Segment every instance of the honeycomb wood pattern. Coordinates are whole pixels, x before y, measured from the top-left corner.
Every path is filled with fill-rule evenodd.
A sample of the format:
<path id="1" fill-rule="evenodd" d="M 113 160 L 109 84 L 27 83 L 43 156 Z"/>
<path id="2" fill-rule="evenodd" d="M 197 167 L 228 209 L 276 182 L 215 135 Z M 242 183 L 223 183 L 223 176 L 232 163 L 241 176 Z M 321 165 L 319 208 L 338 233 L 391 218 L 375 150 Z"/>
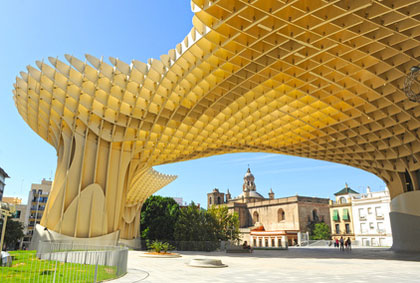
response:
<path id="1" fill-rule="evenodd" d="M 277 0 L 224 0 L 216 1 L 195 0 L 191 2 L 194 13 L 192 29 L 183 42 L 158 59 L 151 59 L 146 63 L 134 60 L 129 64 L 111 57 L 109 63 L 88 54 L 85 62 L 66 54 L 67 63 L 51 57 L 47 62 L 36 62 L 36 67 L 29 66 L 16 80 L 14 98 L 19 112 L 31 128 L 58 150 L 58 165 L 52 192 L 42 223 L 50 229 L 76 237 L 92 237 L 120 230 L 123 238 L 129 239 L 138 236 L 139 209 L 146 198 L 176 177 L 156 173 L 151 166 L 232 152 L 271 152 L 331 161 L 356 167 L 374 173 L 386 182 L 393 197 L 407 191 L 409 178 L 414 189 L 419 189 L 420 149 L 420 105 L 408 100 L 403 91 L 404 80 L 411 67 L 420 64 L 420 1 L 412 0 Z M 91 207 L 104 212 L 98 214 Z"/>

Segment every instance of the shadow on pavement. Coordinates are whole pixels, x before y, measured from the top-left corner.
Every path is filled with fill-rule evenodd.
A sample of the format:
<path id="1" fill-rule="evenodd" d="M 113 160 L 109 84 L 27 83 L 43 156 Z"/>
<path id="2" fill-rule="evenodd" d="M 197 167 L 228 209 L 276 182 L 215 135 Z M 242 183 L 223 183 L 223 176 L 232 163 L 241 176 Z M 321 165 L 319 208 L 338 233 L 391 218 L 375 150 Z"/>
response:
<path id="1" fill-rule="evenodd" d="M 236 253 L 214 252 L 204 253 L 206 252 L 180 252 L 183 254 L 209 256 L 243 257 L 270 258 L 298 258 L 333 259 L 361 259 L 384 260 L 420 261 L 420 253 L 416 252 L 411 253 L 395 252 L 388 248 L 354 248 L 350 251 L 341 251 L 337 248 L 290 248 L 287 250 L 256 250 L 252 253 Z"/>

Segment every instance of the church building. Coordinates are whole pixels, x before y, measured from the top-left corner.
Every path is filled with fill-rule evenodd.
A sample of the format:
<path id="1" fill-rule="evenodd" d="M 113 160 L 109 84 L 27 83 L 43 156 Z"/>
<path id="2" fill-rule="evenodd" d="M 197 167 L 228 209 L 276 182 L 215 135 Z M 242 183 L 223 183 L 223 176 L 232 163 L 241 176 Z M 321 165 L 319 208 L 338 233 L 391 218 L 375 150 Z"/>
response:
<path id="1" fill-rule="evenodd" d="M 330 226 L 329 199 L 325 198 L 307 197 L 298 195 L 289 197 L 275 198 L 275 195 L 271 188 L 267 199 L 257 192 L 254 176 L 249 167 L 243 179 L 242 192 L 239 196 L 232 198 L 229 191 L 225 194 L 216 189 L 207 194 L 208 206 L 217 205 L 227 205 L 229 212 L 235 212 L 239 215 L 240 229 L 243 241 L 248 241 L 252 247 L 281 247 L 286 245 L 294 245 L 300 243 L 302 234 L 306 234 L 315 223 L 324 222 Z"/>

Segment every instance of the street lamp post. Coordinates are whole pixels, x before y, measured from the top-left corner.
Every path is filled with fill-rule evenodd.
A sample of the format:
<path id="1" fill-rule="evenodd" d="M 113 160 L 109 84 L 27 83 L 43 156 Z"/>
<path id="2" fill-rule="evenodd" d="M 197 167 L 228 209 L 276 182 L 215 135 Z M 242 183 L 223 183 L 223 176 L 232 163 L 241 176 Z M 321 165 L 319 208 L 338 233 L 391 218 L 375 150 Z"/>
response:
<path id="1" fill-rule="evenodd" d="M 0 244 L 0 251 L 4 250 L 3 249 L 4 237 L 6 230 L 7 218 L 12 215 L 15 211 L 16 210 L 15 206 L 4 202 L 0 202 L 0 212 L 3 217 L 3 224 L 1 237 Z"/>

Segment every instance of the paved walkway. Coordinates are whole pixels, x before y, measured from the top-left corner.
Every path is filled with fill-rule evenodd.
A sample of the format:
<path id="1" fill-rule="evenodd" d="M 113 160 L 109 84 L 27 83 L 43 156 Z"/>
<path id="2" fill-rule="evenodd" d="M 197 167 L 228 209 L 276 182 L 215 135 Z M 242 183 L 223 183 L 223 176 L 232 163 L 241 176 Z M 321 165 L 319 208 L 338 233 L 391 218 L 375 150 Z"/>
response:
<path id="1" fill-rule="evenodd" d="M 128 261 L 128 273 L 123 277 L 112 282 L 130 283 L 135 282 L 157 282 L 161 283 L 168 282 L 228 282 L 232 283 L 251 282 L 307 282 L 420 282 L 420 254 L 405 254 L 395 253 L 386 249 L 354 249 L 350 252 L 342 252 L 334 248 L 291 248 L 285 251 L 278 250 L 274 251 L 262 250 L 255 251 L 251 254 L 227 254 L 223 252 L 182 252 L 182 258 L 147 258 L 139 256 L 144 252 L 136 251 L 130 251 Z M 214 258 L 221 259 L 223 263 L 229 266 L 225 268 L 197 268 L 186 265 L 192 258 Z"/>

